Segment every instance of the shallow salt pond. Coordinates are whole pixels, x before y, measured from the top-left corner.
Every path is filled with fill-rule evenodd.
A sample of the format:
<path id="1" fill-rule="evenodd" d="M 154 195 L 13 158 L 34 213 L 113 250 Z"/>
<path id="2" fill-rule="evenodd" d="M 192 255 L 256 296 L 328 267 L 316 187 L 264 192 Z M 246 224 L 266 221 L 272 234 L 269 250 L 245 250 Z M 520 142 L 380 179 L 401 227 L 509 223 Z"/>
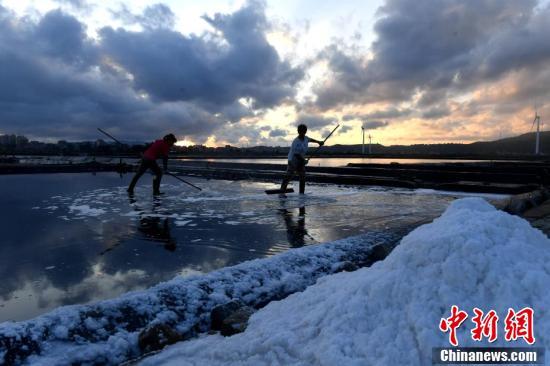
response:
<path id="1" fill-rule="evenodd" d="M 1 197 L 0 294 L 0 321 L 28 319 L 62 305 L 85 303 L 113 297 L 132 290 L 143 289 L 176 276 L 199 274 L 252 259 L 273 255 L 292 248 L 325 242 L 371 231 L 404 231 L 437 217 L 453 199 L 466 195 L 451 192 L 439 193 L 429 190 L 413 190 L 325 185 L 308 185 L 306 196 L 292 194 L 284 198 L 263 193 L 265 189 L 276 188 L 277 184 L 246 181 L 231 181 L 185 178 L 202 187 L 204 191 L 198 192 L 170 177 L 164 177 L 161 189 L 166 193 L 158 198 L 151 197 L 151 177 L 147 174 L 141 179 L 134 197 L 129 197 L 125 190 L 132 176 L 113 173 L 82 174 L 45 174 L 2 176 L 0 180 Z M 507 196 L 485 195 L 489 200 L 500 200 Z"/>

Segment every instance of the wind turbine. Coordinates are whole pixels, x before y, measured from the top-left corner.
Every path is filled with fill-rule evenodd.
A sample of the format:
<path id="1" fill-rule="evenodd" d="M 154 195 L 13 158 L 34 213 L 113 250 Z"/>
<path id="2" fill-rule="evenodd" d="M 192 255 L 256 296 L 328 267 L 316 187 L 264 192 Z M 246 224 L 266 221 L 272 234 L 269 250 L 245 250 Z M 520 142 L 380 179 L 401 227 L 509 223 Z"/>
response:
<path id="1" fill-rule="evenodd" d="M 535 117 L 533 121 L 533 124 L 531 128 L 532 130 L 536 122 L 537 125 L 536 136 L 535 152 L 535 155 L 540 155 L 540 115 L 539 117 L 536 107 L 535 109 Z"/>

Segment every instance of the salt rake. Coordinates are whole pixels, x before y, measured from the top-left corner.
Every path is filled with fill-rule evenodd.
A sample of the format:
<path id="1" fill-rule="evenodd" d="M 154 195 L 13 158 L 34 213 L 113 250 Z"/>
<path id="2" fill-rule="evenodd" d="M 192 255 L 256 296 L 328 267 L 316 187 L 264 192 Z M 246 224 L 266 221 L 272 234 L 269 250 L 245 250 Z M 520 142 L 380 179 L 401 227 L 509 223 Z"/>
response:
<path id="1" fill-rule="evenodd" d="M 317 153 L 321 148 L 324 144 L 332 135 L 339 127 L 341 125 L 337 124 L 336 126 L 330 133 L 323 141 L 323 144 L 318 147 L 317 148 L 311 155 L 313 155 Z M 308 164 L 310 159 L 311 159 L 311 156 L 307 158 L 305 162 L 306 166 Z"/>
<path id="2" fill-rule="evenodd" d="M 203 191 L 201 190 L 203 189 L 185 180 L 170 172 L 165 172 L 165 174 L 166 174 L 173 177 L 174 178 L 194 188 L 200 190 L 198 191 Z"/>

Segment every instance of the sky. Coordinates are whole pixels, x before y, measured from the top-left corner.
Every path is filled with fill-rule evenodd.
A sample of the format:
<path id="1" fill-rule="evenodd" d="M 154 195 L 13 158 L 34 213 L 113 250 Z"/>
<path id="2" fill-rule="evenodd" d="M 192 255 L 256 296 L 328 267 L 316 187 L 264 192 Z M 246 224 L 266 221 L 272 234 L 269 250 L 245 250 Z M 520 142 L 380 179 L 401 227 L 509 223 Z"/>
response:
<path id="1" fill-rule="evenodd" d="M 309 128 L 308 135 L 318 139 L 326 136 L 338 122 L 341 126 L 328 144 L 361 144 L 363 126 L 374 142 L 386 145 L 490 140 L 531 132 L 536 109 L 543 123 L 550 114 L 550 5 L 546 0 L 340 0 L 265 1 L 253 0 L 108 1 L 77 0 L 0 0 L 0 134 L 13 133 L 44 141 L 98 139 L 97 126 L 126 141 L 150 141 L 172 131 L 183 144 L 254 146 L 258 145 L 285 146 L 296 136 L 296 124 L 305 123 Z"/>

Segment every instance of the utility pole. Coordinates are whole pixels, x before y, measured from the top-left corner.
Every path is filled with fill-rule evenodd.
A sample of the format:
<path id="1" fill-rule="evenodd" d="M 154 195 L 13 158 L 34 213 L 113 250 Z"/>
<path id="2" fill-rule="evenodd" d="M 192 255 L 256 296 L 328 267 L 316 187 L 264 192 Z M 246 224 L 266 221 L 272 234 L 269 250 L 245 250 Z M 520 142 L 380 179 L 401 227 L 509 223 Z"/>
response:
<path id="1" fill-rule="evenodd" d="M 536 108 L 535 111 L 535 117 L 534 119 L 532 129 L 535 123 L 537 124 L 536 135 L 535 151 L 535 155 L 540 155 L 540 117 L 538 114 Z"/>
<path id="2" fill-rule="evenodd" d="M 364 126 L 361 127 L 362 131 L 362 155 L 365 155 L 365 131 Z"/>
<path id="3" fill-rule="evenodd" d="M 540 155 L 540 116 L 537 115 L 536 118 L 537 123 L 536 140 L 535 153 L 536 155 Z"/>
<path id="4" fill-rule="evenodd" d="M 369 135 L 369 155 L 373 154 L 372 153 L 371 148 L 372 140 L 371 140 L 372 138 L 370 134 Z"/>

